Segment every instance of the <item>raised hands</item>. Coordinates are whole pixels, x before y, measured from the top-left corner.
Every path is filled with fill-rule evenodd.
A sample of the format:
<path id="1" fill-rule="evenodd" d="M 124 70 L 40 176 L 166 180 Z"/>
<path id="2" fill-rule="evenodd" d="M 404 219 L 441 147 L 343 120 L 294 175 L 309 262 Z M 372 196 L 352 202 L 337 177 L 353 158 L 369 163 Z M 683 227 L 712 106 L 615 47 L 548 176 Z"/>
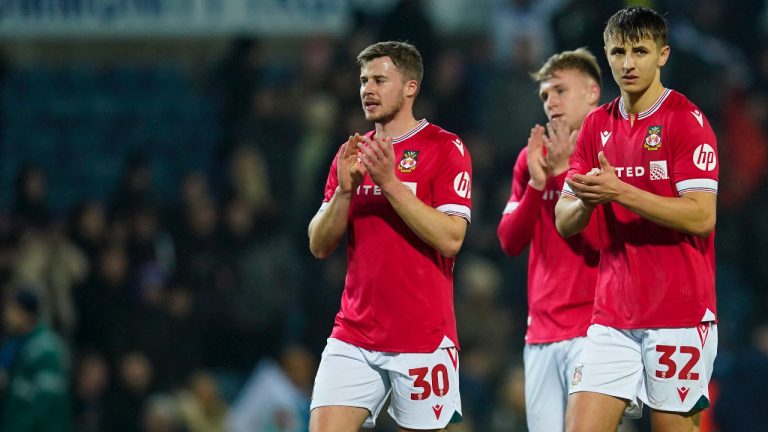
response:
<path id="1" fill-rule="evenodd" d="M 547 134 L 544 138 L 544 144 L 547 151 L 546 160 L 549 176 L 555 176 L 561 174 L 569 169 L 569 159 L 575 148 L 578 130 L 571 131 L 567 122 L 561 118 L 553 118 L 547 125 Z"/>
<path id="2" fill-rule="evenodd" d="M 537 124 L 531 129 L 531 133 L 528 139 L 527 152 L 527 163 L 529 172 L 531 177 L 529 183 L 533 188 L 540 191 L 545 188 L 548 175 L 547 161 L 544 155 L 544 148 L 545 130 L 542 126 Z"/>
<path id="3" fill-rule="evenodd" d="M 581 199 L 584 204 L 593 207 L 599 204 L 616 201 L 620 194 L 623 183 L 617 176 L 614 167 L 612 167 L 602 151 L 598 154 L 598 158 L 600 165 L 600 169 L 594 169 L 585 175 L 577 174 L 573 175 L 572 179 L 566 181 L 573 191 L 577 198 Z"/>
<path id="4" fill-rule="evenodd" d="M 394 170 L 395 164 L 395 155 L 391 138 L 384 138 L 374 137 L 374 139 L 364 136 L 362 136 L 357 144 L 358 152 L 358 157 L 365 168 L 370 175 L 374 183 L 381 187 L 393 180 L 397 180 Z"/>
<path id="5" fill-rule="evenodd" d="M 349 137 L 348 141 L 343 145 L 338 157 L 337 174 L 340 188 L 343 193 L 350 194 L 362 183 L 366 173 L 366 167 L 362 164 L 358 154 L 358 144 L 363 137 L 357 133 Z"/>
<path id="6" fill-rule="evenodd" d="M 537 124 L 532 128 L 528 141 L 528 150 L 527 155 L 528 169 L 531 176 L 530 185 L 538 190 L 543 190 L 546 185 L 547 178 L 558 175 L 568 170 L 570 157 L 575 148 L 578 130 L 571 131 L 566 121 L 556 118 L 546 124 L 546 129 L 542 126 Z"/>

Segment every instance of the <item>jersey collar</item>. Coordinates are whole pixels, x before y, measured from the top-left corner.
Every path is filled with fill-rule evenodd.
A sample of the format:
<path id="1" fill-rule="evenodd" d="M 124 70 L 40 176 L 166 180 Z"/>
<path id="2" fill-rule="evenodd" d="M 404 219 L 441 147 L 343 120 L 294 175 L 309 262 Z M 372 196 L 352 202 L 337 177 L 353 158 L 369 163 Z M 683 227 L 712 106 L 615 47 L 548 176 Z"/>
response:
<path id="1" fill-rule="evenodd" d="M 413 136 L 423 129 L 429 124 L 426 119 L 422 119 L 414 128 L 400 136 L 392 139 L 392 143 L 395 144 L 404 141 Z"/>
<path id="2" fill-rule="evenodd" d="M 666 88 L 664 91 L 654 104 L 650 108 L 639 114 L 638 113 L 637 119 L 640 120 L 650 116 L 656 112 L 671 92 L 670 88 Z M 622 117 L 626 120 L 630 119 L 629 118 L 622 98 L 620 96 L 619 101 L 619 109 Z"/>

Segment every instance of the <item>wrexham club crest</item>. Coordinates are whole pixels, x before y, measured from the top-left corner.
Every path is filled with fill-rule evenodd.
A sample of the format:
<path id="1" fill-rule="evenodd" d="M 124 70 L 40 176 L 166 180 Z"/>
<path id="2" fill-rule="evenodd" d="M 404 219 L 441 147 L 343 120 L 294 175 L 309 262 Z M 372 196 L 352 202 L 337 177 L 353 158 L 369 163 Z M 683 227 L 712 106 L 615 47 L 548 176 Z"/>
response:
<path id="1" fill-rule="evenodd" d="M 661 147 L 662 141 L 661 134 L 662 130 L 662 126 L 660 125 L 658 126 L 649 126 L 645 137 L 645 141 L 643 145 L 645 149 L 652 151 L 656 151 Z"/>
<path id="2" fill-rule="evenodd" d="M 413 171 L 417 164 L 417 160 L 419 151 L 413 150 L 404 150 L 403 154 L 400 162 L 398 168 L 401 172 L 407 173 Z"/>

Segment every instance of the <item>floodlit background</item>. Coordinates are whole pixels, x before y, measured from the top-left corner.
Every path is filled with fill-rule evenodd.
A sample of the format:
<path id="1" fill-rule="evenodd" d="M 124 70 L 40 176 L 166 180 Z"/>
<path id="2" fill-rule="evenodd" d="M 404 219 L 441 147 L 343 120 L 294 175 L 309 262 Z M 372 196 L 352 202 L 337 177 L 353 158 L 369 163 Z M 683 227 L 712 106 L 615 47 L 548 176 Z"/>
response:
<path id="1" fill-rule="evenodd" d="M 313 375 L 339 303 L 346 268 L 343 250 L 321 262 L 310 257 L 305 228 L 320 204 L 330 161 L 349 133 L 370 131 L 359 104 L 356 54 L 371 42 L 392 39 L 412 41 L 423 53 L 426 71 L 415 114 L 460 135 L 474 155 L 473 222 L 456 266 L 456 307 L 462 351 L 461 382 L 465 419 L 460 431 L 525 431 L 521 362 L 525 326 L 527 257 L 505 258 L 494 233 L 508 194 L 513 163 L 534 123 L 546 121 L 530 73 L 555 51 L 586 46 L 596 54 L 603 69 L 603 102 L 618 96 L 602 52 L 602 29 L 607 18 L 624 5 L 644 3 L 666 13 L 671 26 L 671 58 L 663 72 L 663 84 L 687 95 L 707 115 L 718 136 L 721 168 L 716 242 L 720 347 L 713 382 L 714 409 L 709 411 L 704 431 L 764 431 L 768 381 L 768 193 L 765 188 L 768 160 L 768 8 L 763 0 L 670 0 L 666 1 L 546 0 L 0 0 L 0 287 L 5 294 L 22 285 L 39 293 L 44 318 L 66 342 L 71 357 L 70 420 L 77 431 L 305 431 Z M 646 419 L 626 423 L 622 431 L 650 431 Z M 0 369 L 7 368 L 12 338 L 5 334 Z M 394 428 L 383 413 L 378 431 Z M 654 272 L 664 262 L 646 262 L 647 271 Z"/>

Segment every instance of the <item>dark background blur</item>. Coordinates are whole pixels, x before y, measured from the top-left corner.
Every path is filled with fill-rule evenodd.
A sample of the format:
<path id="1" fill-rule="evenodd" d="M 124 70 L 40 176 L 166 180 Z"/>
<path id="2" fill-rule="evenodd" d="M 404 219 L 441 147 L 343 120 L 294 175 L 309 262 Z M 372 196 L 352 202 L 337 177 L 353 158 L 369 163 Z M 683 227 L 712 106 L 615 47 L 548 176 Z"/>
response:
<path id="1" fill-rule="evenodd" d="M 603 103 L 618 95 L 602 52 L 602 27 L 609 16 L 627 4 L 645 4 L 665 13 L 671 25 L 671 58 L 663 72 L 662 83 L 687 95 L 706 114 L 717 133 L 721 164 L 717 235 L 717 280 L 720 344 L 712 390 L 716 408 L 709 411 L 705 431 L 763 431 L 768 383 L 768 193 L 765 186 L 768 167 L 768 12 L 765 1 L 461 0 L 149 0 L 139 1 L 20 0 L 0 2 L 0 286 L 5 294 L 21 286 L 35 288 L 42 300 L 44 318 L 70 347 L 72 417 L 79 431 L 305 431 L 313 374 L 337 311 L 344 279 L 345 256 L 342 250 L 322 262 L 310 257 L 305 227 L 320 205 L 331 158 L 349 133 L 370 131 L 359 104 L 357 53 L 371 42 L 388 39 L 409 40 L 421 50 L 425 61 L 424 81 L 415 114 L 462 136 L 474 161 L 473 223 L 456 266 L 456 307 L 462 351 L 462 396 L 466 421 L 454 431 L 524 431 L 521 364 L 526 311 L 526 257 L 504 257 L 494 233 L 508 194 L 513 163 L 534 123 L 546 121 L 530 73 L 555 51 L 585 46 L 595 52 L 603 69 Z M 647 417 L 622 426 L 623 431 L 648 431 Z M 378 430 L 393 430 L 384 413 Z M 649 261 L 648 272 L 662 264 Z"/>

